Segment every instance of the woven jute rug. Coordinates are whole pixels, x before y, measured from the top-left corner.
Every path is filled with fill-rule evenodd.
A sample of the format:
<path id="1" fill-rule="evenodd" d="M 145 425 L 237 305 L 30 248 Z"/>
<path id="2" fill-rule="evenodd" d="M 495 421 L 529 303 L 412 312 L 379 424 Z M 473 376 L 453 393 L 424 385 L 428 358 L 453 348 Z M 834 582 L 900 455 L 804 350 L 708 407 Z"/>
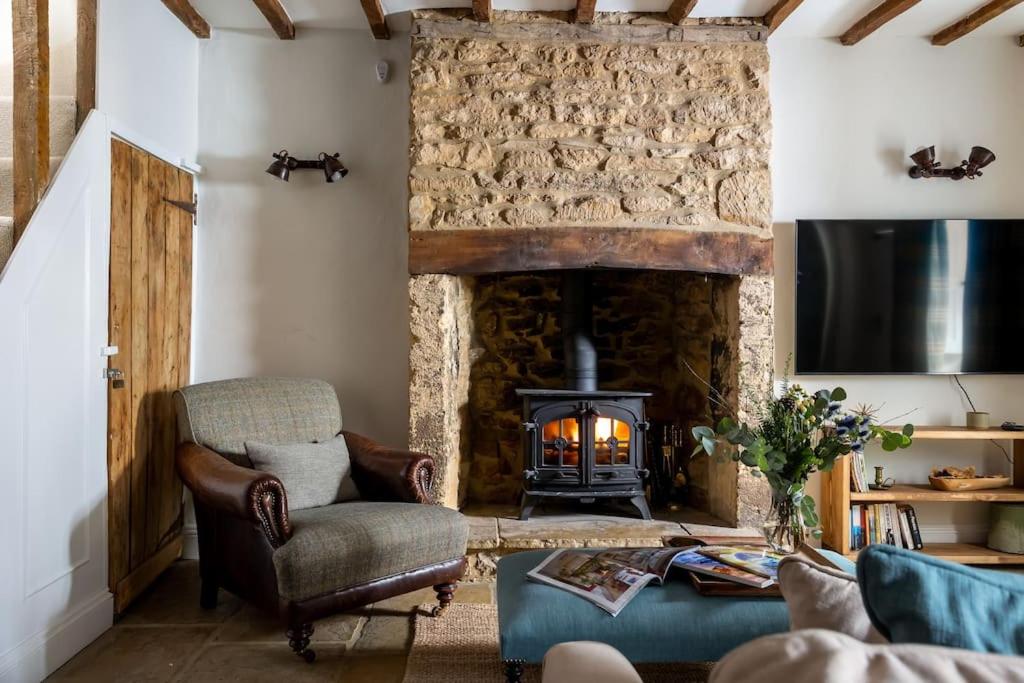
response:
<path id="1" fill-rule="evenodd" d="M 500 660 L 497 609 L 496 605 L 462 604 L 453 604 L 441 618 L 427 617 L 432 605 L 422 605 L 414 620 L 414 639 L 407 662 L 404 683 L 503 683 L 505 679 L 503 666 Z M 714 663 L 683 663 L 667 665 L 641 665 L 637 667 L 645 683 L 705 683 Z M 540 683 L 540 665 L 527 665 L 522 680 L 526 683 Z"/>

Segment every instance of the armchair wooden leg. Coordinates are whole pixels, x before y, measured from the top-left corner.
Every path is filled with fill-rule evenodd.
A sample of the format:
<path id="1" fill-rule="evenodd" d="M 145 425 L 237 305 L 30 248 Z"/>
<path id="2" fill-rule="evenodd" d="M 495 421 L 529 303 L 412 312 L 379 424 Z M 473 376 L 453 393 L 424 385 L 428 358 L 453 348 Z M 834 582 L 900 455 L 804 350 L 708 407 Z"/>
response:
<path id="1" fill-rule="evenodd" d="M 520 683 L 524 672 L 523 660 L 505 660 L 504 663 L 505 674 L 507 683 Z"/>
<path id="2" fill-rule="evenodd" d="M 432 609 L 431 617 L 439 617 L 444 613 L 453 600 L 455 591 L 457 587 L 457 583 L 447 583 L 434 586 L 439 604 Z"/>
<path id="3" fill-rule="evenodd" d="M 204 609 L 211 610 L 216 608 L 218 600 L 218 586 L 216 582 L 208 579 L 202 579 L 200 593 L 200 606 Z"/>
<path id="4" fill-rule="evenodd" d="M 294 652 L 308 663 L 313 663 L 315 659 L 316 655 L 314 651 L 309 649 L 310 639 L 314 631 L 313 625 L 308 623 L 300 625 L 296 628 L 289 628 L 286 633 L 289 640 L 289 645 Z"/>

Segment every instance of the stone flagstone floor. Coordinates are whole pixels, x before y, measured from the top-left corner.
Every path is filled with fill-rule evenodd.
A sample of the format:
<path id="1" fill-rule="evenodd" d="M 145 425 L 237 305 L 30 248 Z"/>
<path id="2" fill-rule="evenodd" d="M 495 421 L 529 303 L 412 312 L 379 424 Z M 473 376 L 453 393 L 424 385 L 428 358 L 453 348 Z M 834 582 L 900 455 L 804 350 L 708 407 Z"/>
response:
<path id="1" fill-rule="evenodd" d="M 199 587 L 198 562 L 182 560 L 174 564 L 118 621 L 115 626 L 58 670 L 47 680 L 87 682 L 125 681 L 205 683 L 211 681 L 333 681 L 381 683 L 399 683 L 403 680 L 416 606 L 435 602 L 433 590 L 428 589 L 383 601 L 355 612 L 316 622 L 313 643 L 318 658 L 312 666 L 303 663 L 289 649 L 281 625 L 222 590 L 217 610 L 205 611 L 198 606 Z M 493 564 L 502 554 L 530 549 L 579 546 L 612 547 L 659 545 L 664 537 L 683 535 L 751 535 L 753 531 L 725 527 L 713 517 L 694 511 L 667 512 L 648 522 L 595 509 L 586 515 L 575 509 L 541 510 L 528 522 L 518 522 L 516 507 L 478 507 L 465 510 L 471 524 L 469 577 L 479 580 L 461 584 L 455 595 L 456 602 L 494 603 Z"/>
<path id="2" fill-rule="evenodd" d="M 312 644 L 318 655 L 315 664 L 307 665 L 291 653 L 281 627 L 262 613 L 221 590 L 219 608 L 208 612 L 198 606 L 199 587 L 198 562 L 181 560 L 173 565 L 143 597 L 127 610 L 114 627 L 64 665 L 47 680 L 85 682 L 129 681 L 202 683 L 215 681 L 278 682 L 327 681 L 400 683 L 404 676 L 406 659 L 412 638 L 412 620 L 418 605 L 435 601 L 430 589 L 383 601 L 356 612 L 317 622 Z M 456 593 L 456 602 L 493 603 L 493 583 L 461 584 Z"/>

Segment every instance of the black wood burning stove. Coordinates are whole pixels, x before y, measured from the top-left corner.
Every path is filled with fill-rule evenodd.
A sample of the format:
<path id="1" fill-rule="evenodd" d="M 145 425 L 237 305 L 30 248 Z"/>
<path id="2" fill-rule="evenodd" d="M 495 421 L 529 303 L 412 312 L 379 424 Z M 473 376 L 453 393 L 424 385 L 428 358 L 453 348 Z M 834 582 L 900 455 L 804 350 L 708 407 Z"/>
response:
<path id="1" fill-rule="evenodd" d="M 629 499 L 645 519 L 651 518 L 644 492 L 644 451 L 647 426 L 643 401 L 652 394 L 643 392 L 599 391 L 597 385 L 597 359 L 592 334 L 592 302 L 586 273 L 575 271 L 564 275 L 562 285 L 562 329 L 565 347 L 566 374 L 570 388 L 564 390 L 520 389 L 516 393 L 523 398 L 523 425 L 524 481 L 520 520 L 527 520 L 537 503 L 546 498 L 573 499 L 589 503 L 601 499 Z"/>

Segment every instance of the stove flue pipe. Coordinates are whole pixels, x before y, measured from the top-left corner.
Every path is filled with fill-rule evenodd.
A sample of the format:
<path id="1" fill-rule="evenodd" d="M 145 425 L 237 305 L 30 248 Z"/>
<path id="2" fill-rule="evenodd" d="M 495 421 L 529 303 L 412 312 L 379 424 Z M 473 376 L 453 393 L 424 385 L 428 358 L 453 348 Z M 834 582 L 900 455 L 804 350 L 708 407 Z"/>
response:
<path id="1" fill-rule="evenodd" d="M 578 391 L 598 391 L 597 354 L 592 332 L 593 328 L 593 306 L 589 274 L 584 271 L 569 271 L 563 274 L 561 285 L 562 313 L 561 320 L 565 359 L 567 388 Z"/>

